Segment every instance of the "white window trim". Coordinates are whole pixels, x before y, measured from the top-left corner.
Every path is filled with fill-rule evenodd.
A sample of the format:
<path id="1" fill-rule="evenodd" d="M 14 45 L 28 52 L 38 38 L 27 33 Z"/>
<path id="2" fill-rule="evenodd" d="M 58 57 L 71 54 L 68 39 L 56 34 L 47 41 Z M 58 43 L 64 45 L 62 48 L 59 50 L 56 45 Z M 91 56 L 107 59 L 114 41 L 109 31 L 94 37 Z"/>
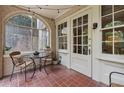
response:
<path id="1" fill-rule="evenodd" d="M 32 30 L 31 32 L 31 39 L 34 39 L 32 38 L 32 32 L 33 32 L 33 30 L 38 30 L 39 31 L 39 30 L 43 30 L 43 29 L 33 28 L 33 18 L 35 18 L 33 16 L 31 17 L 31 27 L 28 27 L 28 26 L 22 26 L 22 25 L 15 24 L 10 22 L 9 24 L 17 27 L 20 27 L 20 28 L 26 28 Z M 21 51 L 22 54 L 33 53 L 34 52 L 34 50 L 31 50 L 31 51 Z M 4 53 L 4 55 L 3 55 L 4 57 L 9 57 L 9 54 L 6 54 Z M 29 16 L 27 14 L 21 14 L 25 16 Z M 31 47 L 33 49 L 33 43 L 31 44 Z M 5 25 L 10 21 L 8 21 Z M 39 50 L 39 52 L 43 52 Z M 5 43 L 4 43 L 4 46 L 5 46 Z M 14 17 L 13 15 L 12 17 Z M 4 38 L 6 38 L 5 36 Z M 32 42 L 34 41 L 32 40 Z M 49 43 L 49 45 L 51 44 Z M 10 52 L 12 52 L 11 50 Z M 18 15 L 15 15 L 18 16 Z M 50 40 L 49 41 L 50 42 Z M 11 18 L 11 17 L 10 18 Z M 38 19 L 38 18 L 37 19 Z M 39 20 L 40 20 L 40 19 Z M 49 35 L 50 36 L 50 35 Z M 4 51 L 5 52 L 5 51 Z"/>
<path id="2" fill-rule="evenodd" d="M 124 55 L 114 54 L 110 54 L 102 53 L 102 30 L 109 29 L 109 28 L 102 28 L 101 18 L 102 19 L 101 15 L 102 17 L 101 12 L 101 6 L 99 6 L 100 12 L 100 18 L 99 16 L 100 20 L 99 22 L 100 24 L 100 31 L 99 29 L 100 33 L 100 37 L 101 35 L 100 40 L 101 40 L 100 45 L 101 43 L 100 50 L 100 56 L 99 54 L 96 58 L 100 60 L 113 62 L 116 63 L 124 64 Z M 121 26 L 117 26 L 109 27 L 111 28 L 124 27 L 124 25 L 119 25 Z M 114 23 L 113 19 L 112 20 Z M 113 9 L 113 6 L 112 7 Z M 123 8 L 123 10 L 124 10 L 124 9 Z M 113 11 L 113 13 L 114 13 L 114 12 Z M 114 47 L 113 46 L 113 48 L 114 48 Z"/>

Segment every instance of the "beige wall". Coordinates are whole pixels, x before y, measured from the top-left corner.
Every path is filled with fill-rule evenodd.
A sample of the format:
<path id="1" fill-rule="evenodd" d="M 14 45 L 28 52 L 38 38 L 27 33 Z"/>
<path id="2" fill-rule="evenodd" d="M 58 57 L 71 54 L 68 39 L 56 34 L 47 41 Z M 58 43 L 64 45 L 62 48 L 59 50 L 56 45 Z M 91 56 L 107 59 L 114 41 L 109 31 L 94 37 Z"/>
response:
<path id="1" fill-rule="evenodd" d="M 2 45 L 1 47 L 2 43 L 2 33 L 1 35 L 2 31 L 2 27 L 1 20 L 2 22 L 1 16 L 0 14 L 0 79 L 2 76 Z"/>
<path id="2" fill-rule="evenodd" d="M 20 12 L 29 13 L 30 15 L 30 13 L 24 10 L 14 6 L 2 6 L 1 4 L 0 9 L 0 77 L 2 77 L 2 73 L 5 74 L 4 70 L 7 68 L 1 68 L 6 66 L 1 66 L 4 64 L 5 65 L 8 63 L 1 59 L 5 59 L 3 57 L 3 48 L 2 50 L 3 46 L 2 48 L 3 44 L 2 41 L 4 41 L 4 37 L 2 39 L 2 36 L 4 36 L 4 29 L 4 25 L 7 20 L 7 18 L 8 18 L 13 15 Z M 56 49 L 56 33 L 55 28 L 56 30 L 55 25 L 55 21 L 52 19 L 45 17 L 41 15 L 34 15 L 40 18 L 41 20 L 45 22 L 45 23 L 48 27 L 48 28 L 51 32 L 51 40 L 50 44 L 51 42 L 51 47 L 54 52 Z M 10 70 L 11 72 L 11 69 Z"/>

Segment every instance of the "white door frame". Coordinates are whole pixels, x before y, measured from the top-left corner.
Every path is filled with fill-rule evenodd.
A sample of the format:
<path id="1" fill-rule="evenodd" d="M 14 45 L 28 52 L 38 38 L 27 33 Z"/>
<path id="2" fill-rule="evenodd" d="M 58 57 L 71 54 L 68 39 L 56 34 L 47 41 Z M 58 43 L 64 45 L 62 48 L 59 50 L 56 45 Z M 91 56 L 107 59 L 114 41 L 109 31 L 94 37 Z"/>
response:
<path id="1" fill-rule="evenodd" d="M 90 62 L 90 75 L 87 76 L 92 77 L 92 41 L 91 40 L 92 40 L 92 11 L 91 10 L 92 10 L 92 8 L 88 8 L 88 9 L 86 9 L 85 11 L 83 11 L 72 17 L 71 17 L 71 37 L 70 37 L 70 41 L 71 41 L 70 48 L 71 51 L 70 51 L 70 55 L 71 57 L 70 57 L 70 68 L 74 69 L 72 67 L 72 56 L 73 56 L 73 50 L 72 51 L 73 41 L 72 41 L 73 40 L 73 32 L 72 31 L 73 31 L 73 27 L 72 28 L 73 24 L 72 21 L 73 21 L 73 19 L 77 18 L 86 14 L 88 14 L 89 16 L 88 20 L 89 20 L 89 24 L 88 25 L 89 25 L 88 30 L 90 30 L 90 40 L 87 41 L 90 42 L 90 51 L 91 51 L 90 53 L 90 56 L 89 57 L 90 59 L 89 59 L 90 61 L 89 62 Z M 83 54 L 82 55 L 81 54 L 75 54 L 79 56 L 75 56 L 80 58 Z M 89 52 L 89 48 L 88 48 L 88 52 Z M 88 47 L 89 47 L 89 44 L 88 44 Z M 88 36 L 89 36 L 89 33 Z M 89 39 L 89 38 L 88 38 Z M 81 55 L 81 56 L 80 55 Z M 82 74 L 83 74 L 83 73 Z"/>

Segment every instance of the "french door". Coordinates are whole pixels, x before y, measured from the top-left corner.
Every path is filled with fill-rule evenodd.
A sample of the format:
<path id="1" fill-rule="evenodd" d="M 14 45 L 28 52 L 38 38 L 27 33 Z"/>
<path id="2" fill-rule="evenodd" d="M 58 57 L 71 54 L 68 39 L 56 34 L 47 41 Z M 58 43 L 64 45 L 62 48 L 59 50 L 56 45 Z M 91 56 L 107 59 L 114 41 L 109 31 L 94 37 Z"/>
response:
<path id="1" fill-rule="evenodd" d="M 87 10 L 75 16 L 71 19 L 71 25 L 72 23 L 71 28 L 71 68 L 77 71 L 90 77 L 91 77 L 91 28 L 92 30 L 91 23 L 91 13 L 90 9 L 88 10 Z"/>

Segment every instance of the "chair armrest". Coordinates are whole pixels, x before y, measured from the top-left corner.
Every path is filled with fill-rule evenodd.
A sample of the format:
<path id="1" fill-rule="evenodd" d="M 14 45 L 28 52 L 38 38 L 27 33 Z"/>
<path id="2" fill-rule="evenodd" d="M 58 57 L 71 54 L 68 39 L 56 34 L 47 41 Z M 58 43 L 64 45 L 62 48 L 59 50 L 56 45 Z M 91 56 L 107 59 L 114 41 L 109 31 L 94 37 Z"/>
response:
<path id="1" fill-rule="evenodd" d="M 112 83 L 111 82 L 111 78 L 112 74 L 117 74 L 124 75 L 124 73 L 118 72 L 111 72 L 109 75 L 109 87 L 111 87 Z"/>

